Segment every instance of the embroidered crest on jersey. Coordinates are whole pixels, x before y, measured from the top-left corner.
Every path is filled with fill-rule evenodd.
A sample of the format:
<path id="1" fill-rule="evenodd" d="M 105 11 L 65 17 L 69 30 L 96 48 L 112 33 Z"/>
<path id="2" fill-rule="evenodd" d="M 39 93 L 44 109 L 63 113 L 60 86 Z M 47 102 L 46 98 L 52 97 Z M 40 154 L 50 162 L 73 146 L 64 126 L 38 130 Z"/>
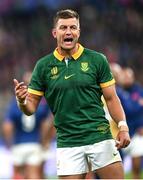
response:
<path id="1" fill-rule="evenodd" d="M 85 72 L 88 71 L 89 67 L 88 66 L 88 62 L 82 62 L 81 65 L 81 70 Z"/>
<path id="2" fill-rule="evenodd" d="M 108 124 L 107 126 L 101 126 L 97 127 L 97 129 L 100 133 L 104 134 L 108 132 L 110 128 Z"/>
<path id="3" fill-rule="evenodd" d="M 51 76 L 52 74 L 51 79 L 55 79 L 59 76 L 58 73 L 58 68 L 56 66 L 52 68 L 51 71 Z"/>

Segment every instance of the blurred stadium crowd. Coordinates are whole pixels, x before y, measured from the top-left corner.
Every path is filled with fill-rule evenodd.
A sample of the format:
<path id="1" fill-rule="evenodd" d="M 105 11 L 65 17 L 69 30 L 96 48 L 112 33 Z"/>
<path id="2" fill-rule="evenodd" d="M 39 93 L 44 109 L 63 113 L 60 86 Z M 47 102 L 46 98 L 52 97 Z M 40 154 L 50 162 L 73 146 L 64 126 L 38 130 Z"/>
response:
<path id="1" fill-rule="evenodd" d="M 37 60 L 41 57 L 52 51 L 56 46 L 51 33 L 52 23 L 52 17 L 58 9 L 71 8 L 77 10 L 81 18 L 81 37 L 80 41 L 85 47 L 102 52 L 106 55 L 110 63 L 116 62 L 122 65 L 131 67 L 135 72 L 137 80 L 143 85 L 143 73 L 142 69 L 143 65 L 143 40 L 142 36 L 143 28 L 143 0 L 69 0 L 0 0 L 0 73 L 1 71 L 0 80 L 0 97 L 1 101 L 0 106 L 0 123 L 3 119 L 3 113 L 6 105 L 13 92 L 13 78 L 21 79 L 24 72 L 28 70 L 32 70 Z"/>
<path id="2" fill-rule="evenodd" d="M 108 0 L 110 1 L 102 0 L 81 0 L 60 0 L 58 1 L 46 0 L 41 1 L 37 0 L 30 0 L 26 1 L 22 0 L 1 0 L 0 3 L 0 69 L 1 73 L 0 80 L 0 90 L 3 91 L 12 89 L 12 78 L 16 76 L 20 77 L 24 70 L 33 68 L 34 65 L 38 58 L 50 52 L 55 46 L 51 33 L 52 23 L 52 16 L 57 9 L 70 7 L 75 9 L 79 12 L 81 19 L 81 42 L 86 47 L 105 53 L 110 62 L 118 62 L 123 65 L 127 65 L 132 66 L 136 71 L 137 69 L 138 78 L 143 81 L 141 77 L 143 61 L 143 56 L 142 52 L 143 42 L 142 34 L 143 30 L 143 11 L 142 13 L 143 4 L 143 0 Z"/>

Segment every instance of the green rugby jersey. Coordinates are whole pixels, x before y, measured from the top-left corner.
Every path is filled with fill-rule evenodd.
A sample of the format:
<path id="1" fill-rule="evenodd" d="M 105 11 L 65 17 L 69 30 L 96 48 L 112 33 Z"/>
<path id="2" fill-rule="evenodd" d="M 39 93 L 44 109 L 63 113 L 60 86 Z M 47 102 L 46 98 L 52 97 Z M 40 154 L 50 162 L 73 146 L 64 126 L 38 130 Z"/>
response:
<path id="1" fill-rule="evenodd" d="M 41 96 L 44 95 L 55 117 L 54 123 L 57 131 L 57 147 L 73 147 L 91 144 L 107 139 L 111 139 L 112 138 L 108 121 L 105 117 L 105 114 L 103 108 L 103 104 L 101 100 L 102 92 L 101 87 L 107 87 L 111 85 L 115 82 L 110 71 L 109 65 L 105 56 L 102 54 L 95 51 L 84 48 L 80 44 L 78 50 L 66 63 L 63 56 L 59 54 L 57 50 L 50 54 L 40 59 L 37 63 L 34 69 L 32 74 L 32 78 L 28 90 L 28 92 Z"/>

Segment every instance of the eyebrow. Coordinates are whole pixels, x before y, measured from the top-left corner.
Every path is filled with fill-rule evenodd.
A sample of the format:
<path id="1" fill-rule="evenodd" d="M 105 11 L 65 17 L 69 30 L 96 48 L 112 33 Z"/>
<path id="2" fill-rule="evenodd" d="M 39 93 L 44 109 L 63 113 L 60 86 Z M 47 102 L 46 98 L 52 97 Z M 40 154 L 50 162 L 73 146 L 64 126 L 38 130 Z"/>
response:
<path id="1" fill-rule="evenodd" d="M 60 25 L 59 28 L 64 27 L 68 27 L 69 26 L 71 29 L 71 27 L 75 27 L 78 28 L 78 25 L 64 25 Z"/>

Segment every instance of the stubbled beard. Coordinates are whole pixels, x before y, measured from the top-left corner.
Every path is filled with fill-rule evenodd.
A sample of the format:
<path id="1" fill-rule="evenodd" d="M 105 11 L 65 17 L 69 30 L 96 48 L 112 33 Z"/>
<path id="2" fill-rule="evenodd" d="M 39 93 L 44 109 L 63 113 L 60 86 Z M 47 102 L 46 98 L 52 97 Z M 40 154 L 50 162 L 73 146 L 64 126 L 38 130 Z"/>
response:
<path id="1" fill-rule="evenodd" d="M 69 48 L 65 47 L 66 48 L 62 47 L 60 48 L 65 51 L 67 50 L 71 50 L 75 48 L 75 46 L 71 47 L 73 48 Z"/>

